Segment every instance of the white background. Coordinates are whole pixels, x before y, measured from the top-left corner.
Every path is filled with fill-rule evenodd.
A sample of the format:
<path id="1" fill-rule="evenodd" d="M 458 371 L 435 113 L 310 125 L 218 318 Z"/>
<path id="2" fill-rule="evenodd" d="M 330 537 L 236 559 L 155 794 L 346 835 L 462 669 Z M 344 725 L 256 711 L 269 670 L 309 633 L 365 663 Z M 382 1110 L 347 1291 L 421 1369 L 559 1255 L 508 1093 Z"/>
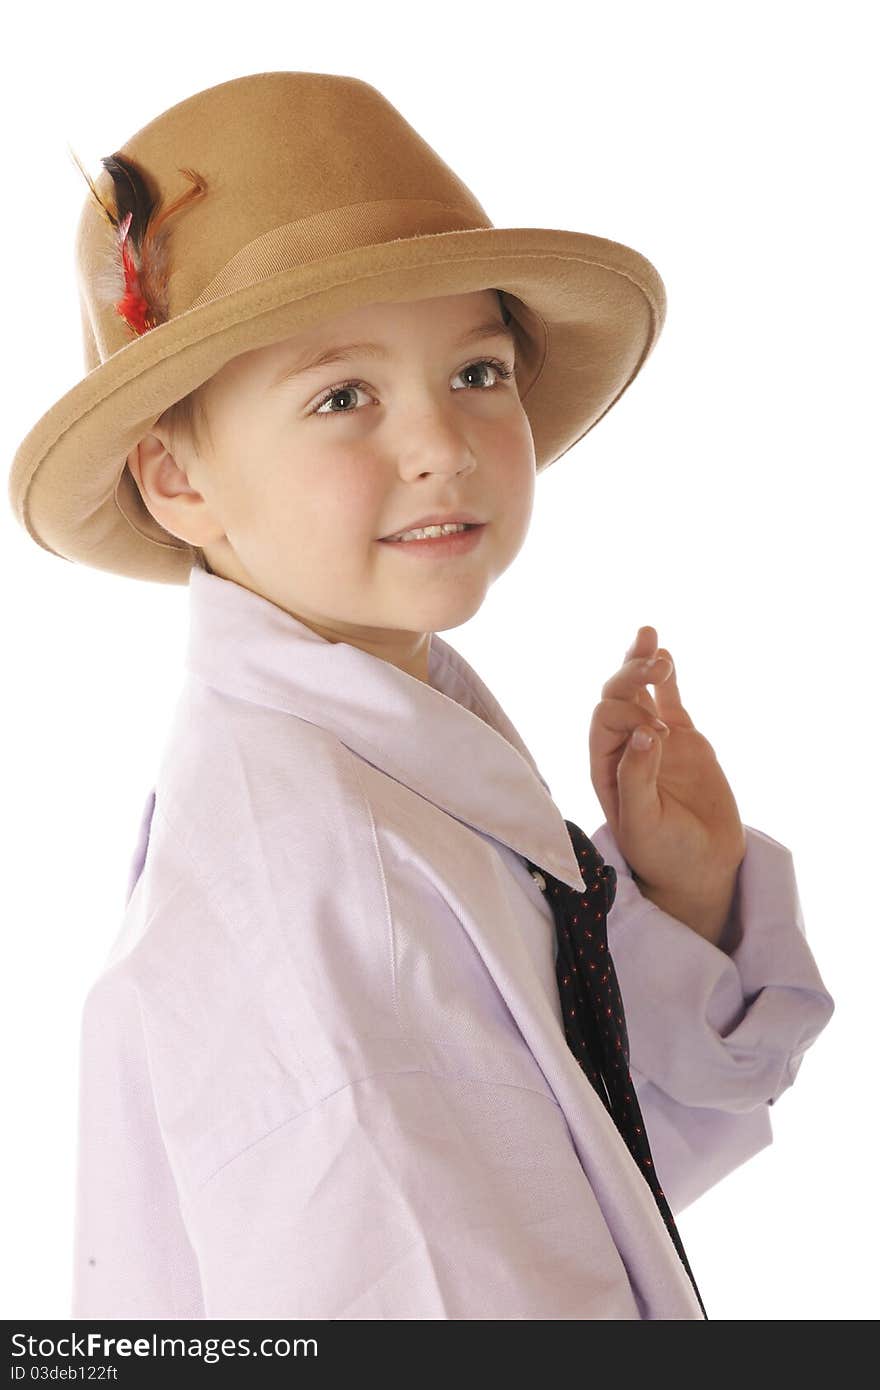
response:
<path id="1" fill-rule="evenodd" d="M 73 234 L 88 189 L 65 150 L 68 140 L 94 178 L 105 156 L 171 104 L 226 79 L 279 68 L 348 74 L 375 84 L 472 189 L 495 224 L 586 231 L 636 247 L 658 267 L 668 291 L 668 318 L 658 346 L 620 405 L 538 482 L 534 520 L 524 548 L 468 625 L 444 634 L 485 679 L 524 736 L 565 815 L 591 831 L 604 820 L 590 782 L 587 737 L 592 710 L 640 624 L 652 624 L 675 658 L 684 705 L 717 752 L 745 821 L 792 848 L 808 938 L 837 1010 L 772 1114 L 775 1142 L 679 1216 L 679 1231 L 713 1319 L 876 1318 L 875 1046 L 878 822 L 876 557 L 878 368 L 876 51 L 871 4 L 679 3 L 394 6 L 387 3 L 189 9 L 155 0 L 147 13 L 108 5 L 54 12 L 50 39 L 41 8 L 19 9 L 3 60 L 4 451 L 9 464 L 21 438 L 82 373 Z M 8 508 L 0 519 L 3 610 L 2 1142 L 2 1317 L 69 1317 L 79 1012 L 118 928 L 135 834 L 179 685 L 187 618 L 185 588 L 135 582 L 55 559 L 30 540 Z"/>

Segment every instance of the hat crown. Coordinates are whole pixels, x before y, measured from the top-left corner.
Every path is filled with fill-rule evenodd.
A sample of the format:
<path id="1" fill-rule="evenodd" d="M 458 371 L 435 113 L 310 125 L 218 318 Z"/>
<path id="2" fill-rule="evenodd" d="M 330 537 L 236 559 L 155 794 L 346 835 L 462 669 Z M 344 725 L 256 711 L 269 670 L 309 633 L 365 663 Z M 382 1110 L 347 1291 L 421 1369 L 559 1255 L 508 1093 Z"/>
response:
<path id="1" fill-rule="evenodd" d="M 161 210 L 191 187 L 182 171 L 190 168 L 205 181 L 205 194 L 179 210 L 167 223 L 167 309 L 169 319 L 290 267 L 397 238 L 493 226 L 481 205 L 459 177 L 376 88 L 360 79 L 332 74 L 281 71 L 244 76 L 202 91 L 171 107 L 132 136 L 117 152 L 136 164 Z M 118 239 L 90 192 L 78 223 L 76 251 L 87 372 L 128 344 L 136 334 L 114 305 L 122 283 Z M 104 167 L 93 182 L 103 202 L 114 205 L 114 180 Z"/>

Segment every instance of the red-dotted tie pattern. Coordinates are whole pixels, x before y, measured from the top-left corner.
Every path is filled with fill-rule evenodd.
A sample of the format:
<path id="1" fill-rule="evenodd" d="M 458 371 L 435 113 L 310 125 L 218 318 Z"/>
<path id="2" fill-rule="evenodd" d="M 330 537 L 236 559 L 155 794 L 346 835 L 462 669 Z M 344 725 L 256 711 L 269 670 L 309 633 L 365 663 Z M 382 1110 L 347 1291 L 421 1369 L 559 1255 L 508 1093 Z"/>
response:
<path id="1" fill-rule="evenodd" d="M 587 891 L 583 894 L 527 860 L 530 870 L 545 886 L 555 919 L 558 943 L 556 972 L 567 1043 L 607 1109 L 651 1189 L 672 1240 L 691 1281 L 704 1316 L 708 1317 L 669 1207 L 655 1171 L 645 1127 L 629 1071 L 629 1049 L 623 1004 L 607 940 L 607 916 L 616 896 L 617 873 L 613 866 L 606 864 L 584 831 L 572 821 L 565 821 Z"/>

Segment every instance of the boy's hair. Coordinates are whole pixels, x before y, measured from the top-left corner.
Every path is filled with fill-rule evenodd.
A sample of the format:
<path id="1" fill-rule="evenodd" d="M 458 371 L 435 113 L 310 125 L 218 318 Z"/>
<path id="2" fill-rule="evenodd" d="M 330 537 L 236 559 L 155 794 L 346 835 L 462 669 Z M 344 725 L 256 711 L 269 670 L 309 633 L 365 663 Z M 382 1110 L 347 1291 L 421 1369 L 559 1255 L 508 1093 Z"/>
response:
<path id="1" fill-rule="evenodd" d="M 178 445 L 182 440 L 197 453 L 205 440 L 210 438 L 210 427 L 204 403 L 206 383 L 201 384 L 187 395 L 172 403 L 157 420 L 156 424 L 169 431 L 173 446 Z"/>
<path id="2" fill-rule="evenodd" d="M 205 382 L 167 408 L 155 423 L 170 432 L 173 453 L 182 440 L 194 451 L 198 452 L 206 439 L 210 441 L 210 425 L 205 407 L 205 390 L 209 382 Z M 194 564 L 212 574 L 202 548 L 188 545 Z M 503 292 L 496 289 L 504 322 L 510 322 L 511 314 L 504 301 Z"/>

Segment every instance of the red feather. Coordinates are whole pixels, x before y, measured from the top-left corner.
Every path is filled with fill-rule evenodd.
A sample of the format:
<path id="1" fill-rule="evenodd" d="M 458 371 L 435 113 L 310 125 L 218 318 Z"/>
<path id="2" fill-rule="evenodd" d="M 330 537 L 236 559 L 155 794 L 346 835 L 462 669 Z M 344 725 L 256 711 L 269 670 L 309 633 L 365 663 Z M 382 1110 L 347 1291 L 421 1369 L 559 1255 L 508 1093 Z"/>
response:
<path id="1" fill-rule="evenodd" d="M 179 170 L 193 185 L 166 207 L 161 209 L 161 201 L 151 190 L 146 173 L 131 159 L 118 153 L 105 157 L 101 161 L 114 183 L 115 208 L 104 202 L 78 158 L 68 144 L 68 149 L 87 182 L 102 212 L 114 230 L 114 248 L 112 262 L 97 280 L 103 302 L 109 302 L 138 336 L 168 320 L 168 220 L 205 194 L 207 186 L 202 176 L 187 168 Z"/>

